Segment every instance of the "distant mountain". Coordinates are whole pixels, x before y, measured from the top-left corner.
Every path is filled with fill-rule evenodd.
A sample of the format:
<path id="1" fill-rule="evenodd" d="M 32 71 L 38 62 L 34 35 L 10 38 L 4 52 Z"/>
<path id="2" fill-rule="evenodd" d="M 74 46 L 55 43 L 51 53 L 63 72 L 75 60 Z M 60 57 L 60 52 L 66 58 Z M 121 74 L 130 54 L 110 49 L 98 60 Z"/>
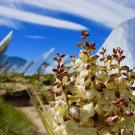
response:
<path id="1" fill-rule="evenodd" d="M 19 66 L 23 66 L 27 61 L 25 59 L 15 56 L 11 56 L 13 57 L 9 57 L 8 59 L 10 63 L 15 64 L 15 63 Z"/>
<path id="2" fill-rule="evenodd" d="M 107 49 L 107 53 L 109 54 L 112 53 L 112 49 L 117 47 L 121 47 L 124 51 L 124 56 L 125 54 L 126 58 L 123 62 L 124 65 L 127 65 L 132 68 L 135 67 L 135 18 L 134 18 L 132 19 L 131 19 L 121 24 L 115 28 L 104 43 L 101 47 L 101 48 L 103 47 Z M 100 48 L 99 51 L 101 50 Z"/>
<path id="3" fill-rule="evenodd" d="M 52 53 L 53 53 L 55 49 L 53 48 L 46 52 L 42 54 L 39 58 L 35 59 L 32 61 L 28 62 L 24 59 L 19 57 L 13 56 L 15 57 L 12 57 L 5 55 L 4 54 L 7 49 L 10 42 L 13 36 L 13 31 L 9 32 L 5 37 L 0 43 L 0 72 L 14 72 L 25 73 L 25 75 L 32 75 L 37 73 L 49 66 L 48 62 L 47 61 Z"/>
<path id="4" fill-rule="evenodd" d="M 16 71 L 16 70 L 25 65 L 27 61 L 25 59 L 18 57 L 14 56 L 10 57 L 6 55 L 1 55 L 0 58 L 0 72 L 10 72 L 8 71 L 12 72 Z"/>

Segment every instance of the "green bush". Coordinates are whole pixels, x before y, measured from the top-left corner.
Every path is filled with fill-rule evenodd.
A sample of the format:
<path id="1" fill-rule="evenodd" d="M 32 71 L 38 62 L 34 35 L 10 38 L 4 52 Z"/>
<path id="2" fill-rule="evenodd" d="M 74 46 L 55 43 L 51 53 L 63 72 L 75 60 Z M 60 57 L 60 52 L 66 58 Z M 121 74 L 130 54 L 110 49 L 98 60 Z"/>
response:
<path id="1" fill-rule="evenodd" d="M 4 134 L 11 135 L 35 135 L 34 127 L 35 129 L 35 127 L 29 119 L 21 112 L 12 106 L 6 103 L 0 99 L 0 130 L 4 132 L 6 133 Z M 0 133 L 1 135 L 1 131 Z"/>
<path id="2" fill-rule="evenodd" d="M 47 74 L 45 75 L 44 76 L 43 83 L 46 85 L 52 85 L 53 81 L 54 83 L 55 77 L 53 74 Z"/>
<path id="3" fill-rule="evenodd" d="M 42 91 L 40 94 L 40 96 L 43 101 L 43 102 L 47 103 L 48 101 L 49 93 L 46 89 L 46 91 Z"/>

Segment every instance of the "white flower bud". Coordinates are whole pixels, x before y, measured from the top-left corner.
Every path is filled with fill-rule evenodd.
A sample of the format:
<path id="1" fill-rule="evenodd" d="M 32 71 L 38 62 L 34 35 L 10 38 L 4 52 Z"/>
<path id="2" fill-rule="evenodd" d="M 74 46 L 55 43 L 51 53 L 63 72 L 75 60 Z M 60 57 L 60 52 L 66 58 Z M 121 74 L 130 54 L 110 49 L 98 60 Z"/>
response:
<path id="1" fill-rule="evenodd" d="M 85 67 L 83 62 L 82 64 L 80 64 L 79 68 L 78 66 L 78 71 L 82 71 L 85 70 Z"/>
<path id="2" fill-rule="evenodd" d="M 80 78 L 85 78 L 88 74 L 88 70 L 84 70 L 80 72 Z"/>
<path id="3" fill-rule="evenodd" d="M 77 87 L 79 91 L 78 91 L 80 95 L 80 92 L 84 92 L 85 90 L 85 86 L 83 85 L 78 85 L 75 87 Z"/>
<path id="4" fill-rule="evenodd" d="M 64 130 L 65 126 L 61 125 L 62 126 L 57 126 L 54 131 L 55 134 L 62 134 L 62 133 Z"/>
<path id="5" fill-rule="evenodd" d="M 132 95 L 135 96 L 135 91 L 134 92 L 133 90 Z"/>
<path id="6" fill-rule="evenodd" d="M 78 66 L 82 64 L 82 61 L 79 59 L 78 58 L 75 62 L 75 65 Z"/>
<path id="7" fill-rule="evenodd" d="M 97 130 L 98 129 L 94 128 L 88 127 L 90 128 L 80 128 L 79 132 L 80 133 L 76 135 L 97 135 Z"/>
<path id="8" fill-rule="evenodd" d="M 66 76 L 64 76 L 62 80 L 63 85 L 64 84 L 67 84 L 68 82 L 68 77 Z"/>
<path id="9" fill-rule="evenodd" d="M 105 130 L 101 131 L 101 135 L 112 135 L 107 131 L 103 131 Z"/>
<path id="10" fill-rule="evenodd" d="M 87 104 L 82 107 L 82 113 L 88 115 L 89 117 L 93 117 L 95 113 L 95 109 L 93 103 L 89 103 L 91 104 Z"/>
<path id="11" fill-rule="evenodd" d="M 82 78 L 78 77 L 76 81 L 76 83 L 80 85 L 84 85 L 84 78 Z"/>
<path id="12" fill-rule="evenodd" d="M 98 105 L 95 106 L 95 110 L 99 115 L 102 111 L 102 110 L 100 106 Z"/>
<path id="13" fill-rule="evenodd" d="M 80 111 L 78 107 L 76 106 L 72 106 L 69 110 L 69 114 L 74 118 L 77 120 L 80 118 Z"/>
<path id="14" fill-rule="evenodd" d="M 90 100 L 91 99 L 95 98 L 94 97 L 94 93 L 91 91 L 86 91 L 85 94 L 85 98 Z"/>

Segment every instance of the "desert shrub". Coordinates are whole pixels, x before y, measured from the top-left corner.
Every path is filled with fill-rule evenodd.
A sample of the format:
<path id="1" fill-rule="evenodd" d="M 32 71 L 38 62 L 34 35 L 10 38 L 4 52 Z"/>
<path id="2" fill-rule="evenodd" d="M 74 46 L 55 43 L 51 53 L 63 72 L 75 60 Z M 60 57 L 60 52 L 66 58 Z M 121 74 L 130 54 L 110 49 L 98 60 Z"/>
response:
<path id="1" fill-rule="evenodd" d="M 5 86 L 5 89 L 6 93 L 12 93 L 13 92 L 13 88 L 15 87 L 9 86 Z"/>
<path id="2" fill-rule="evenodd" d="M 42 91 L 40 92 L 40 96 L 43 102 L 48 103 L 49 93 L 49 91 L 47 90 Z"/>
<path id="3" fill-rule="evenodd" d="M 53 81 L 54 83 L 55 78 L 53 74 L 46 74 L 45 76 L 44 74 L 43 81 L 42 80 L 43 84 L 48 85 L 52 85 Z"/>
<path id="4" fill-rule="evenodd" d="M 8 80 L 8 77 L 3 74 L 0 74 L 0 83 L 7 82 L 8 82 L 9 78 Z"/>
<path id="5" fill-rule="evenodd" d="M 35 73 L 34 75 L 28 76 L 24 76 L 24 77 L 27 81 L 32 83 L 36 81 L 34 80 L 37 80 L 37 75 Z"/>
<path id="6" fill-rule="evenodd" d="M 16 109 L 12 106 L 6 103 L 2 100 L 0 98 L 0 130 L 4 132 L 3 135 L 35 135 L 35 129 L 36 129 L 34 125 L 32 123 L 23 113 Z M 0 133 L 1 135 L 1 131 Z"/>

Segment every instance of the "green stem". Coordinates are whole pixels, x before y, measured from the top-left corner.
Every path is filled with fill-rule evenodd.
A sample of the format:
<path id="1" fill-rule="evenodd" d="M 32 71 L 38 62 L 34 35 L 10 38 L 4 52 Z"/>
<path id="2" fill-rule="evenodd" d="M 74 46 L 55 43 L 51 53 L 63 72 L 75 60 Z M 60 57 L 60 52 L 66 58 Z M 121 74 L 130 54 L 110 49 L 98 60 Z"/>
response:
<path id="1" fill-rule="evenodd" d="M 68 105 L 68 111 L 70 107 L 68 100 L 68 97 L 66 91 L 66 89 L 63 89 L 63 91 L 67 105 Z M 63 87 L 62 81 L 61 80 L 62 89 Z"/>
<path id="2" fill-rule="evenodd" d="M 0 130 L 0 135 L 7 135 L 7 133 L 5 133 L 1 128 Z"/>

